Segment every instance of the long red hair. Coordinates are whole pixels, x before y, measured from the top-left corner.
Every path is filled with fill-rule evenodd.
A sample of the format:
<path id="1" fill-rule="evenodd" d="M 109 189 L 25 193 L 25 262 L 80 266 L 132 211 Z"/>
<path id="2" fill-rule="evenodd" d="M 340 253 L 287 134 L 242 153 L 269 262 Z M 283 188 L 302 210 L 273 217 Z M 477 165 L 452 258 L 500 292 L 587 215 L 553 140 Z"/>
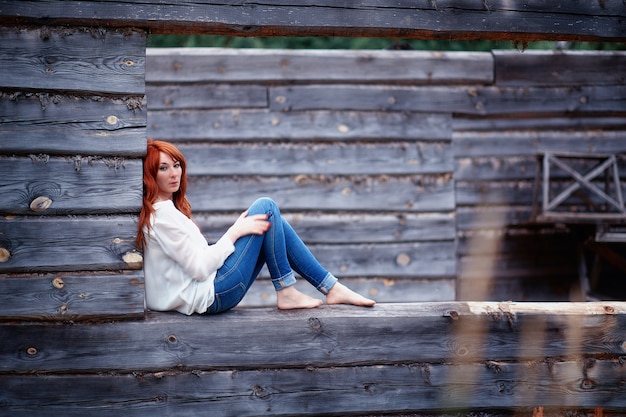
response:
<path id="1" fill-rule="evenodd" d="M 191 206 L 186 197 L 187 178 L 186 171 L 186 162 L 184 156 L 173 144 L 163 141 L 158 141 L 149 139 L 147 145 L 147 152 L 143 166 L 143 203 L 138 224 L 138 232 L 136 238 L 137 249 L 142 250 L 146 241 L 144 234 L 144 228 L 149 232 L 151 215 L 154 213 L 153 203 L 156 201 L 159 191 L 156 178 L 160 164 L 160 153 L 162 152 L 168 155 L 172 160 L 180 163 L 182 170 L 179 190 L 173 194 L 173 202 L 176 208 L 191 219 Z"/>

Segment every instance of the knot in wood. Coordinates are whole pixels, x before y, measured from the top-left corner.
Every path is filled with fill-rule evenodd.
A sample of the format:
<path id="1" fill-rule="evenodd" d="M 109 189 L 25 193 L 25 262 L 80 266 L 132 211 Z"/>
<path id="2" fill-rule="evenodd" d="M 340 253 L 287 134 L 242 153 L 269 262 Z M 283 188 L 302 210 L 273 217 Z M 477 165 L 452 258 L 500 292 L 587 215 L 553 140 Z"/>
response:
<path id="1" fill-rule="evenodd" d="M 581 381 L 580 388 L 584 390 L 589 390 L 594 388 L 595 386 L 595 381 L 589 378 L 585 378 Z"/>
<path id="2" fill-rule="evenodd" d="M 453 310 L 448 312 L 448 316 L 453 320 L 458 320 L 459 318 L 459 313 L 456 311 Z"/>
<path id="3" fill-rule="evenodd" d="M 610 314 L 615 314 L 615 309 L 611 306 L 605 306 L 604 309 L 605 313 Z"/>
<path id="4" fill-rule="evenodd" d="M 314 317 L 312 317 L 308 319 L 308 323 L 309 327 L 316 330 L 321 328 L 322 326 L 322 325 L 319 319 Z"/>
<path id="5" fill-rule="evenodd" d="M 57 310 L 58 314 L 61 315 L 66 315 L 69 311 L 69 306 L 66 304 L 64 304 L 60 306 L 59 307 Z"/>
<path id="6" fill-rule="evenodd" d="M 55 277 L 52 281 L 52 283 L 53 287 L 59 289 L 63 289 L 65 284 L 64 283 L 63 279 L 60 277 Z"/>
<path id="7" fill-rule="evenodd" d="M 404 253 L 400 253 L 396 258 L 396 263 L 400 266 L 407 266 L 409 265 L 411 261 L 411 258 L 408 254 Z"/>
<path id="8" fill-rule="evenodd" d="M 6 262 L 10 259 L 11 255 L 9 251 L 8 250 L 4 248 L 0 248 L 0 261 L 1 263 Z"/>
<path id="9" fill-rule="evenodd" d="M 136 269 L 141 269 L 142 267 L 143 262 L 143 258 L 141 254 L 133 251 L 134 252 L 128 252 L 122 256 L 123 261 L 127 264 L 129 268 Z"/>
<path id="10" fill-rule="evenodd" d="M 38 352 L 37 348 L 33 347 L 28 347 L 26 351 L 26 352 L 29 356 L 33 356 L 37 354 Z"/>
<path id="11" fill-rule="evenodd" d="M 178 343 L 178 340 L 176 336 L 174 335 L 169 335 L 167 338 L 167 342 L 171 344 L 175 344 Z"/>
<path id="12" fill-rule="evenodd" d="M 37 212 L 41 212 L 47 210 L 52 204 L 52 200 L 48 197 L 41 196 L 32 200 L 32 201 L 29 206 L 31 210 Z"/>
<path id="13" fill-rule="evenodd" d="M 119 120 L 116 116 L 112 115 L 109 115 L 106 120 L 108 124 L 112 125 L 116 125 L 117 124 Z"/>

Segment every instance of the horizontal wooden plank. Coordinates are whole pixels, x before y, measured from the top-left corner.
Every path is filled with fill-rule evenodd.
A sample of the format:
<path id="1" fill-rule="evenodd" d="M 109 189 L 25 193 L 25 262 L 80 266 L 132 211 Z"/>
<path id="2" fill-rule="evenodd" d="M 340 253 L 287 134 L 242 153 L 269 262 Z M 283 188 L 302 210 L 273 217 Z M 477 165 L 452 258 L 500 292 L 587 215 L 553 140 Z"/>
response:
<path id="1" fill-rule="evenodd" d="M 310 310 L 281 311 L 274 308 L 238 308 L 219 315 L 200 315 L 186 316 L 179 313 L 148 313 L 146 320 L 106 322 L 95 325 L 88 323 L 60 324 L 53 326 L 43 323 L 0 324 L 0 372 L 5 373 L 79 373 L 120 372 L 138 374 L 151 371 L 200 370 L 225 370 L 229 372 L 255 368 L 270 369 L 320 367 L 341 368 L 366 364 L 398 364 L 475 362 L 484 367 L 484 361 L 543 361 L 547 358 L 569 357 L 578 359 L 583 356 L 617 360 L 622 356 L 626 321 L 626 305 L 622 302 L 562 303 L 510 303 L 445 302 L 438 303 L 378 304 L 372 308 L 345 306 L 325 306 Z M 209 327 L 211 331 L 197 331 Z"/>
<path id="2" fill-rule="evenodd" d="M 74 275 L 62 274 L 39 276 L 0 276 L 0 320 L 53 320 L 68 321 L 100 319 L 142 319 L 144 315 L 144 283 L 142 271 L 133 273 L 113 274 Z"/>
<path id="3" fill-rule="evenodd" d="M 454 169 L 453 150 L 450 142 L 429 142 L 343 143 L 255 143 L 242 146 L 234 146 L 230 144 L 215 144 L 211 143 L 192 145 L 181 144 L 179 148 L 185 156 L 189 168 L 188 175 L 227 175 L 256 176 L 315 175 L 400 175 L 452 173 Z"/>
<path id="4" fill-rule="evenodd" d="M 338 82 L 357 83 L 378 82 L 432 84 L 484 84 L 493 82 L 493 57 L 490 53 L 478 52 L 383 51 L 373 50 L 304 50 L 205 48 L 148 48 L 146 55 L 147 68 L 146 81 L 151 89 L 153 83 L 197 83 L 288 82 L 299 81 L 334 83 Z"/>
<path id="5" fill-rule="evenodd" d="M 534 408 L 534 414 L 550 416 L 589 415 L 586 410 L 596 408 L 597 414 L 626 411 L 623 389 L 624 367 L 619 361 L 610 359 L 589 359 L 581 363 L 575 360 L 547 359 L 543 361 L 519 363 L 495 361 L 468 364 L 448 363 L 343 367 L 320 369 L 243 370 L 210 372 L 199 370 L 172 373 L 160 372 L 118 375 L 36 375 L 0 376 L 0 382 L 6 389 L 2 396 L 4 407 L 12 416 L 52 415 L 60 409 L 68 417 L 113 415 L 122 411 L 128 417 L 145 417 L 155 415 L 200 415 L 208 410 L 223 417 L 270 416 L 371 415 L 404 415 L 442 409 L 464 411 L 454 416 L 501 415 L 531 416 L 530 409 Z"/>
<path id="6" fill-rule="evenodd" d="M 283 210 L 281 214 L 294 228 L 305 242 L 309 244 L 319 243 L 323 244 L 336 243 L 382 243 L 451 240 L 456 237 L 455 226 L 455 213 L 406 213 L 396 214 L 374 213 L 355 213 L 343 212 L 332 214 L 327 214 L 316 212 L 296 212 Z M 193 218 L 210 242 L 216 242 L 237 218 L 238 213 L 227 214 L 215 213 L 196 213 Z"/>
<path id="7" fill-rule="evenodd" d="M 518 113 L 527 114 L 555 113 L 616 112 L 626 112 L 626 86 L 593 86 L 540 88 L 530 87 L 462 87 L 426 86 L 422 87 L 354 86 L 342 84 L 331 87 L 321 85 L 291 86 L 278 86 L 270 89 L 270 101 L 271 109 L 277 111 L 294 111 L 327 109 L 336 110 L 374 111 L 450 112 L 474 115 L 497 115 Z"/>
<path id="8" fill-rule="evenodd" d="M 4 89 L 23 91 L 67 91 L 98 94 L 137 95 L 143 96 L 145 92 L 145 50 L 147 39 L 147 32 L 135 30 L 119 30 L 56 28 L 51 27 L 29 28 L 5 28 L 0 28 L 0 86 Z M 1 11 L 3 15 L 13 8 L 5 2 Z M 45 5 L 39 4 L 39 8 Z"/>
<path id="9" fill-rule="evenodd" d="M 267 95 L 267 88 L 259 85 L 246 85 L 242 86 L 234 85 L 199 84 L 188 84 L 182 85 L 178 84 L 158 85 L 150 84 L 145 88 L 150 110 L 174 109 L 178 110 L 185 109 L 210 109 L 233 108 L 268 108 Z M 183 81 L 178 79 L 178 83 Z"/>
<path id="10" fill-rule="evenodd" d="M 61 95 L 18 93 L 2 93 L 0 97 L 0 112 L 2 116 L 0 127 L 0 152 L 9 154 L 30 153 L 62 154 L 69 155 L 84 154 L 106 156 L 143 156 L 146 150 L 146 134 L 147 112 L 144 97 L 125 98 L 127 99 L 81 97 Z"/>
<path id="11" fill-rule="evenodd" d="M 365 277 L 396 277 L 417 279 L 428 278 L 452 278 L 456 274 L 455 241 L 445 241 L 389 244 L 383 245 L 379 244 L 343 245 L 339 246 L 331 245 L 309 245 L 310 250 L 323 265 L 338 276 Z"/>
<path id="12" fill-rule="evenodd" d="M 568 85 L 572 86 L 591 85 L 623 85 L 626 81 L 626 52 L 622 51 L 542 51 L 532 50 L 521 54 L 516 51 L 493 51 L 494 56 L 496 85 L 503 86 L 551 86 Z"/>
<path id="13" fill-rule="evenodd" d="M 454 209 L 454 182 L 449 174 L 437 176 L 421 176 L 403 177 L 381 176 L 335 177 L 301 175 L 293 177 L 224 177 L 190 177 L 188 185 L 188 197 L 195 211 L 244 211 L 256 197 L 267 196 L 274 198 L 283 210 L 332 211 L 374 211 L 427 212 L 443 211 L 448 212 Z"/>
<path id="14" fill-rule="evenodd" d="M 374 299 L 379 303 L 399 303 L 455 301 L 455 278 L 433 279 L 411 279 L 389 278 L 345 278 L 341 277 L 340 282 L 357 292 Z M 269 279 L 260 278 L 255 282 L 239 305 L 241 307 L 271 307 L 276 305 L 276 293 Z M 296 286 L 298 290 L 310 296 L 323 300 L 324 296 L 303 279 L 298 279 Z"/>
<path id="15" fill-rule="evenodd" d="M 143 168 L 141 159 L 107 158 L 83 156 L 78 155 L 64 158 L 41 154 L 28 157 L 0 157 L 0 171 L 5 173 L 0 187 L 3 197 L 0 201 L 0 212 L 7 214 L 80 214 L 137 212 L 141 209 Z"/>
<path id="16" fill-rule="evenodd" d="M 3 233 L 0 237 L 0 246 L 3 250 L 3 260 L 0 264 L 0 273 L 39 271 L 43 272 L 97 270 L 105 271 L 131 269 L 141 269 L 141 256 L 136 252 L 134 241 L 137 230 L 136 216 L 118 216 L 26 217 L 5 216 L 0 219 L 0 229 Z"/>
<path id="17" fill-rule="evenodd" d="M 225 1 L 192 4 L 182 1 L 171 1 L 167 4 L 142 2 L 139 8 L 135 2 L 110 1 L 104 4 L 96 1 L 85 1 L 78 7 L 64 9 L 62 0 L 49 0 L 43 5 L 36 1 L 4 0 L 2 4 L 0 24 L 36 23 L 45 17 L 47 24 L 62 25 L 140 27 L 155 33 L 202 33 L 244 36 L 354 36 L 398 38 L 440 39 L 557 40 L 625 41 L 626 37 L 621 18 L 625 14 L 624 5 L 618 2 L 571 4 L 567 1 L 549 2 L 534 2 L 530 5 L 514 4 L 505 0 L 493 0 L 488 5 L 457 0 L 420 1 L 382 2 L 372 0 L 354 4 L 349 3 L 338 5 L 332 0 L 316 1 L 308 0 L 295 3 L 271 2 L 252 6 Z"/>
<path id="18" fill-rule="evenodd" d="M 454 117 L 453 122 L 453 130 L 455 135 L 464 131 L 485 132 L 489 133 L 495 130 L 523 130 L 527 131 L 546 130 L 555 130 L 563 132 L 569 132 L 575 134 L 579 131 L 588 131 L 593 130 L 598 134 L 604 134 L 603 130 L 619 130 L 624 131 L 626 128 L 626 118 L 617 116 L 610 116 L 599 114 L 598 115 L 580 116 L 581 115 L 558 117 L 527 117 L 521 118 L 497 117 Z"/>
<path id="19" fill-rule="evenodd" d="M 452 135 L 450 114 L 422 114 L 412 113 L 327 111 L 303 112 L 273 112 L 266 110 L 249 110 L 164 111 L 148 111 L 148 136 L 157 139 L 162 139 L 174 142 L 187 141 L 220 141 L 281 140 L 299 141 L 320 139 L 345 141 L 367 139 L 377 140 L 386 139 L 421 140 L 450 140 Z"/>
<path id="20" fill-rule="evenodd" d="M 589 129 L 585 128 L 573 129 L 538 131 L 530 129 L 502 132 L 495 131 L 467 132 L 454 132 L 453 141 L 455 157 L 460 158 L 469 158 L 499 156 L 513 156 L 517 157 L 534 156 L 548 152 L 557 153 L 561 152 L 574 153 L 626 154 L 626 129 L 614 130 Z"/>

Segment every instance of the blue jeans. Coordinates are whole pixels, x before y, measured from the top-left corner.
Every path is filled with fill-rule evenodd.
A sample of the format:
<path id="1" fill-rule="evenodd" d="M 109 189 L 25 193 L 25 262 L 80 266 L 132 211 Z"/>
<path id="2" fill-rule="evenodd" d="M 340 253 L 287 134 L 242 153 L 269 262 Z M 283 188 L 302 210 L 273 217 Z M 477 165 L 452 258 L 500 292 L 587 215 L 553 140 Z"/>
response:
<path id="1" fill-rule="evenodd" d="M 271 224 L 270 229 L 264 235 L 249 235 L 242 237 L 235 242 L 235 250 L 226 260 L 224 264 L 217 272 L 215 280 L 215 300 L 206 313 L 218 313 L 235 307 L 243 298 L 250 287 L 257 277 L 264 264 L 268 267 L 273 285 L 277 291 L 296 283 L 294 271 L 304 278 L 323 294 L 327 293 L 337 281 L 336 277 L 323 268 L 306 246 L 287 221 L 282 218 L 279 208 L 271 198 L 260 198 L 249 207 L 248 215 L 261 214 L 267 214 L 268 220 Z"/>

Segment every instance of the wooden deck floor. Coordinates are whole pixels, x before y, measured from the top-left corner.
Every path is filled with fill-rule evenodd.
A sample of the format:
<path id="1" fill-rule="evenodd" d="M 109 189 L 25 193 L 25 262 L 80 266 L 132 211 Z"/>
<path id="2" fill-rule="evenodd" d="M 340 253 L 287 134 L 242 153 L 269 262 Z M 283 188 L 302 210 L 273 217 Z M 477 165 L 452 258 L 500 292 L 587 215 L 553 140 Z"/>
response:
<path id="1" fill-rule="evenodd" d="M 499 412 L 530 412 L 538 406 L 549 410 L 602 408 L 605 412 L 625 412 L 626 303 L 488 303 L 452 302 L 448 303 L 383 304 L 368 309 L 345 306 L 324 306 L 315 310 L 279 311 L 273 308 L 241 308 L 216 316 L 186 316 L 176 313 L 148 313 L 145 320 L 90 323 L 6 323 L 0 326 L 0 411 L 15 415 L 114 415 L 122 410 L 125 416 L 174 415 L 258 416 L 368 415 L 480 410 L 494 417 Z"/>

